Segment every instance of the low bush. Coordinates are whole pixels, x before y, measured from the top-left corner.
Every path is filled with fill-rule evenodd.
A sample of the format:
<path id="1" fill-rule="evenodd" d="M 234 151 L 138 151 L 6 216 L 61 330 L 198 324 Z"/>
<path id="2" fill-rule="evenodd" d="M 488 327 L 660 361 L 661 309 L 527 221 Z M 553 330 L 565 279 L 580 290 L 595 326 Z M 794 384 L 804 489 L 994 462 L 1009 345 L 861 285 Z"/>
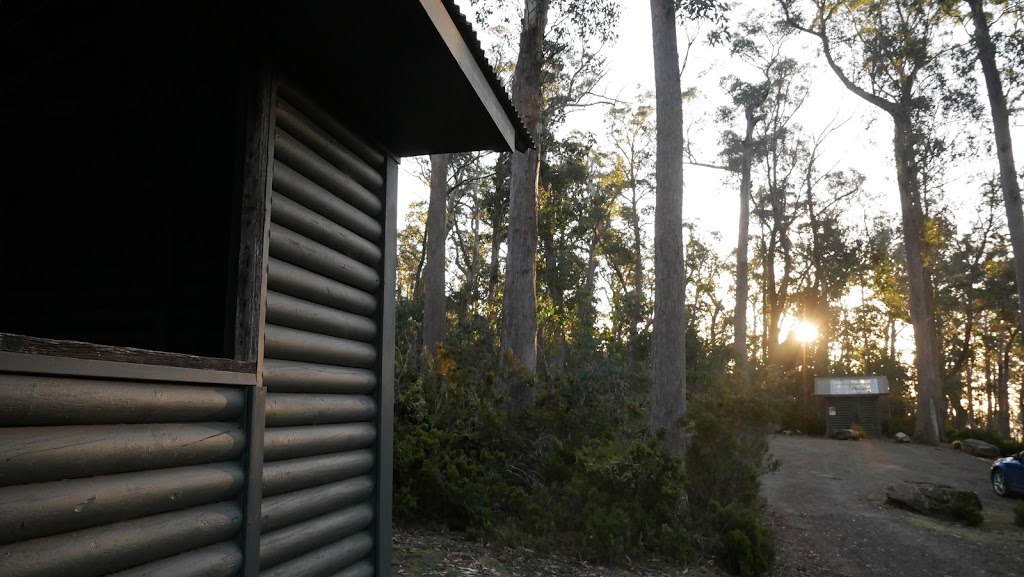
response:
<path id="1" fill-rule="evenodd" d="M 1001 437 L 994 432 L 987 429 L 970 428 L 955 430 L 950 430 L 946 432 L 947 440 L 952 442 L 961 441 L 967 439 L 975 439 L 983 441 L 998 447 L 1002 456 L 1007 456 L 1015 454 L 1024 449 L 1024 443 L 1010 439 L 1006 439 Z"/>
<path id="2" fill-rule="evenodd" d="M 742 577 L 756 577 L 765 574 L 773 564 L 775 556 L 775 540 L 774 531 L 765 525 L 752 508 L 736 503 L 723 507 L 713 502 L 714 521 L 721 539 L 719 555 L 728 570 Z"/>
<path id="3" fill-rule="evenodd" d="M 772 532 L 760 523 L 759 476 L 768 464 L 766 435 L 770 406 L 765 400 L 722 387 L 712 388 L 691 402 L 691 442 L 686 456 L 691 478 L 684 476 L 682 459 L 664 452 L 659 438 L 646 432 L 644 401 L 649 384 L 644 374 L 627 374 L 611 366 L 589 366 L 576 373 L 532 380 L 536 408 L 514 418 L 502 410 L 500 379 L 513 377 L 493 366 L 469 361 L 443 349 L 430 371 L 401 386 L 396 402 L 394 473 L 396 518 L 404 521 L 438 523 L 470 535 L 543 549 L 570 548 L 592 560 L 615 563 L 646 554 L 685 561 L 701 554 L 716 554 L 739 575 L 762 575 L 767 569 L 774 551 Z"/>
<path id="4" fill-rule="evenodd" d="M 760 497 L 761 475 L 776 468 L 779 463 L 769 455 L 767 434 L 778 413 L 778 407 L 765 388 L 738 387 L 729 382 L 723 382 L 694 401 L 690 408 L 691 425 L 687 460 L 689 504 L 697 535 L 704 539 L 703 548 L 714 552 L 726 568 L 740 576 L 759 576 L 767 572 L 774 560 L 774 532 L 761 522 L 764 506 Z"/>
<path id="5" fill-rule="evenodd" d="M 952 448 L 956 450 L 962 450 L 962 441 L 959 439 L 955 439 L 951 444 Z"/>
<path id="6" fill-rule="evenodd" d="M 950 511 L 954 519 L 968 526 L 976 527 L 981 525 L 984 521 L 984 515 L 981 509 L 976 495 L 971 498 L 959 492 L 950 503 Z"/>

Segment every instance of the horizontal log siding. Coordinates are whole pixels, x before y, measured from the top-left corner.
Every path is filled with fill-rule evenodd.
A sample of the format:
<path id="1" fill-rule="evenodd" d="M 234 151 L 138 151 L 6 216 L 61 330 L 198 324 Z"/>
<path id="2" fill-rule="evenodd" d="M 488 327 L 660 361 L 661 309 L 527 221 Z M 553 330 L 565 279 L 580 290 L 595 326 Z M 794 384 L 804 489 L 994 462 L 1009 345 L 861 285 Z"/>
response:
<path id="1" fill-rule="evenodd" d="M 0 576 L 32 576 L 91 577 L 121 572 L 125 575 L 236 575 L 241 560 L 235 540 L 242 522 L 238 499 L 244 482 L 240 458 L 246 445 L 242 425 L 245 387 L 0 374 L 0 517 Z"/>
<path id="2" fill-rule="evenodd" d="M 261 575 L 332 575 L 349 570 L 354 575 L 373 574 L 373 565 L 366 562 L 373 548 L 373 445 L 377 438 L 375 423 L 378 408 L 373 396 L 378 380 L 375 369 L 379 361 L 377 315 L 382 278 L 381 223 L 383 178 L 381 157 L 359 153 L 370 149 L 332 122 L 324 124 L 318 112 L 305 109 L 310 103 L 292 92 L 293 99 L 278 98 L 268 275 L 265 353 L 263 381 L 267 388 L 263 499 L 260 553 Z"/>

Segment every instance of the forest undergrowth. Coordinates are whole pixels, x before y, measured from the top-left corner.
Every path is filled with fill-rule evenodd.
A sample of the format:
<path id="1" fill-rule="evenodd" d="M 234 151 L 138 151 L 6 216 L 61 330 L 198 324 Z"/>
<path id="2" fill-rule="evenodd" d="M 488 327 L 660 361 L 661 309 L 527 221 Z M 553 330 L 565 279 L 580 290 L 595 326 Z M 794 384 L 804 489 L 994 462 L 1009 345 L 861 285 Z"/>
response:
<path id="1" fill-rule="evenodd" d="M 693 386 L 687 420 L 689 442 L 685 459 L 664 452 L 658 438 L 646 430 L 645 405 L 650 386 L 648 372 L 596 353 L 581 362 L 567 363 L 562 373 L 529 375 L 502 368 L 492 340 L 468 327 L 451 336 L 429 367 L 399 366 L 395 419 L 395 518 L 402 524 L 443 526 L 475 538 L 544 551 L 568 551 L 588 560 L 610 564 L 650 556 L 686 563 L 714 557 L 737 575 L 764 575 L 774 559 L 774 535 L 762 520 L 764 505 L 759 494 L 761 474 L 773 467 L 766 440 L 776 411 L 759 387 L 742 388 L 725 379 L 708 386 Z M 510 379 L 528 379 L 536 398 L 533 409 L 515 416 L 506 411 L 501 382 Z"/>

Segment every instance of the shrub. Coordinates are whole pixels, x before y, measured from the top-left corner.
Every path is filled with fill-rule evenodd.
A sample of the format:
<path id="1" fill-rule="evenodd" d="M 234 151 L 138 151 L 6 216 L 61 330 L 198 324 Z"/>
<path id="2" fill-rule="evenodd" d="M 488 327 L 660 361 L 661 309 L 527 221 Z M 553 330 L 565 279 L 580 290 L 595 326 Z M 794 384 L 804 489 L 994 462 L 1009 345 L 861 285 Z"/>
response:
<path id="1" fill-rule="evenodd" d="M 959 439 L 955 439 L 951 444 L 953 449 L 958 450 L 962 450 L 962 441 Z"/>
<path id="2" fill-rule="evenodd" d="M 720 557 L 728 570 L 742 577 L 757 577 L 765 574 L 773 564 L 775 556 L 774 531 L 762 523 L 756 511 L 751 507 L 733 503 L 723 508 L 716 501 L 713 505 L 716 525 L 721 536 Z"/>
<path id="3" fill-rule="evenodd" d="M 951 502 L 950 507 L 951 514 L 954 519 L 972 527 L 980 526 L 984 521 L 984 515 L 977 500 L 977 495 L 972 499 L 967 497 L 960 492 Z"/>
<path id="4" fill-rule="evenodd" d="M 1009 439 L 1005 439 L 999 436 L 994 432 L 986 429 L 970 428 L 946 431 L 947 440 L 955 442 L 970 439 L 978 439 L 998 447 L 1002 456 L 1007 456 L 1015 454 L 1024 449 L 1024 443 Z"/>
<path id="5" fill-rule="evenodd" d="M 537 401 L 533 410 L 511 418 L 503 409 L 497 383 L 511 376 L 481 358 L 492 358 L 484 351 L 475 359 L 467 343 L 459 349 L 442 349 L 424 374 L 407 373 L 395 403 L 394 507 L 396 519 L 442 524 L 473 537 L 485 537 L 536 549 L 571 548 L 591 559 L 614 563 L 649 553 L 685 561 L 700 550 L 720 556 L 739 575 L 761 575 L 770 563 L 774 549 L 772 531 L 760 524 L 759 475 L 768 467 L 766 431 L 773 405 L 759 394 L 745 393 L 726 384 L 708 389 L 691 401 L 693 441 L 686 456 L 692 477 L 684 476 L 681 458 L 664 452 L 658 437 L 647 433 L 644 404 L 649 385 L 645 372 L 633 372 L 614 363 L 592 363 L 557 377 L 530 377 Z"/>
<path id="6" fill-rule="evenodd" d="M 1014 524 L 1019 527 L 1024 527 L 1024 502 L 1016 504 L 1013 509 L 1014 515 Z"/>
<path id="7" fill-rule="evenodd" d="M 698 511 L 710 509 L 712 502 L 725 503 L 738 502 L 745 505 L 755 505 L 760 494 L 760 475 L 773 469 L 776 464 L 769 456 L 767 434 L 776 415 L 773 399 L 761 388 L 739 387 L 727 381 L 692 401 L 688 414 L 691 419 L 687 461 L 687 469 L 690 482 L 688 488 L 691 505 Z"/>

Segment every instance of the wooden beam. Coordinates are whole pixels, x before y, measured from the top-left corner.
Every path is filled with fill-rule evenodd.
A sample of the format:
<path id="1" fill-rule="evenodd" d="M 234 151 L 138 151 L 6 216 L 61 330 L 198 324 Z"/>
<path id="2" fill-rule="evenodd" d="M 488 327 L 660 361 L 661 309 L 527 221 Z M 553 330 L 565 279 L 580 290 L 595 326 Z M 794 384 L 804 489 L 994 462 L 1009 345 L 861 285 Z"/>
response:
<path id="1" fill-rule="evenodd" d="M 255 373 L 255 365 L 249 361 L 207 357 L 65 340 L 57 340 L 4 333 L 0 333 L 0 353 L 16 354 L 0 356 L 0 372 L 30 372 L 42 374 L 62 374 L 88 376 L 118 376 L 151 380 L 158 380 L 161 375 L 171 376 L 174 371 L 160 371 L 171 368 L 193 369 L 197 383 L 220 382 L 224 380 L 210 380 L 202 376 L 201 371 L 212 371 L 234 373 Z M 47 365 L 55 363 L 54 356 L 70 361 L 75 359 L 105 362 L 110 369 L 120 371 L 122 375 L 98 375 L 95 371 L 103 365 L 81 363 L 83 371 L 79 373 L 75 363 L 61 363 L 61 367 L 48 370 Z M 121 365 L 143 365 L 136 372 L 138 376 L 129 376 L 127 368 Z M 39 361 L 34 364 L 24 357 L 40 357 Z M 248 378 L 237 379 L 248 384 Z M 179 378 L 172 378 L 168 380 L 182 380 Z"/>
<path id="2" fill-rule="evenodd" d="M 255 365 L 250 363 L 242 363 L 238 367 L 246 367 L 245 371 L 231 371 L 144 364 L 133 362 L 98 360 L 12 352 L 0 352 L 0 373 L 71 376 L 76 377 L 99 378 L 133 381 L 154 381 L 199 384 L 251 386 L 256 384 Z"/>
<path id="3" fill-rule="evenodd" d="M 255 73 L 254 82 L 247 85 L 245 142 L 241 193 L 239 241 L 234 350 L 235 359 L 257 363 L 257 375 L 261 380 L 263 355 L 263 336 L 267 282 L 267 267 L 270 221 L 271 188 L 273 176 L 275 89 L 273 76 L 269 69 L 261 67 Z"/>
<path id="4" fill-rule="evenodd" d="M 391 568 L 392 549 L 393 469 L 393 445 L 395 342 L 395 299 L 397 256 L 397 199 L 398 163 L 394 158 L 388 158 L 385 177 L 385 197 L 384 234 L 381 245 L 383 255 L 382 272 L 383 281 L 379 294 L 378 338 L 379 350 L 379 379 L 375 397 L 378 413 L 376 425 L 378 432 L 375 449 L 377 456 L 375 475 L 375 547 L 374 560 L 378 574 L 383 574 Z"/>
<path id="5" fill-rule="evenodd" d="M 263 473 L 266 391 L 263 382 L 263 372 L 272 185 L 276 99 L 276 82 L 274 73 L 264 62 L 254 67 L 246 85 L 245 139 L 240 210 L 238 269 L 234 339 L 235 359 L 255 362 L 257 385 L 247 394 L 245 422 L 246 447 L 243 459 L 245 482 L 242 495 L 243 522 L 239 542 L 242 553 L 241 576 L 256 577 L 259 572 L 259 555 L 261 528 L 262 477 Z"/>

